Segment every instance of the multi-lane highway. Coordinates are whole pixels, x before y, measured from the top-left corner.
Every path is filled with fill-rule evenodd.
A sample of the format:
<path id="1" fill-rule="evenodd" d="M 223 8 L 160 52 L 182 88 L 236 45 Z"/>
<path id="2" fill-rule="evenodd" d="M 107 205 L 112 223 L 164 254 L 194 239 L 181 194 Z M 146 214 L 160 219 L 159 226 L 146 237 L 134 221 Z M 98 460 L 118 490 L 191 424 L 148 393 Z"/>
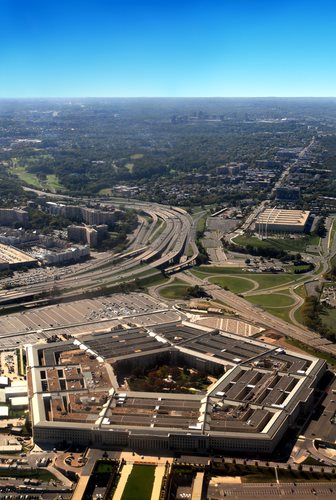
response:
<path id="1" fill-rule="evenodd" d="M 140 224 L 132 239 L 126 251 L 118 254 L 109 253 L 105 258 L 87 264 L 78 271 L 65 276 L 59 275 L 34 284 L 27 284 L 10 289 L 0 291 L 0 304 L 4 304 L 34 297 L 48 293 L 56 293 L 60 295 L 69 295 L 75 292 L 91 290 L 103 285 L 112 285 L 135 279 L 140 275 L 151 274 L 157 269 L 163 269 L 167 267 L 174 271 L 174 266 L 184 267 L 196 259 L 198 252 L 192 236 L 193 222 L 189 214 L 181 209 L 162 206 L 155 204 L 148 205 L 143 203 L 123 203 L 128 207 L 137 209 L 144 213 L 151 222 L 147 222 L 144 217 L 140 215 Z M 193 242 L 193 257 L 187 257 L 188 245 Z"/>
<path id="2" fill-rule="evenodd" d="M 274 329 L 286 335 L 321 351 L 336 355 L 336 345 L 312 331 L 300 326 L 288 323 L 264 311 L 260 308 L 249 303 L 245 299 L 197 277 L 184 270 L 190 264 L 195 262 L 198 252 L 195 242 L 195 229 L 193 219 L 185 210 L 161 205 L 155 203 L 151 204 L 136 201 L 130 202 L 122 201 L 125 206 L 136 209 L 140 212 L 140 225 L 134 234 L 126 251 L 119 254 L 109 254 L 104 258 L 86 265 L 78 271 L 71 274 L 50 279 L 43 282 L 0 291 L 0 305 L 24 299 L 29 300 L 57 290 L 58 295 L 69 296 L 87 291 L 98 289 L 103 286 L 111 286 L 133 280 L 139 277 L 148 276 L 155 273 L 157 269 L 164 269 L 166 273 L 179 272 L 179 277 L 191 285 L 200 285 L 216 299 L 226 304 L 231 308 L 237 311 L 243 318 Z M 187 257 L 190 246 L 193 251 L 192 256 Z M 110 203 L 116 206 L 116 200 L 111 199 Z"/>
<path id="3" fill-rule="evenodd" d="M 207 281 L 195 276 L 189 272 L 185 271 L 179 275 L 179 278 L 191 285 L 199 285 L 208 293 L 221 302 L 222 302 L 238 312 L 241 317 L 250 321 L 255 321 L 257 324 L 266 325 L 285 335 L 301 342 L 311 347 L 327 353 L 336 354 L 336 345 L 334 344 L 317 333 L 302 327 L 290 324 L 268 313 L 257 306 L 252 305 L 244 299 L 230 292 L 223 289 L 217 285 L 212 284 Z"/>

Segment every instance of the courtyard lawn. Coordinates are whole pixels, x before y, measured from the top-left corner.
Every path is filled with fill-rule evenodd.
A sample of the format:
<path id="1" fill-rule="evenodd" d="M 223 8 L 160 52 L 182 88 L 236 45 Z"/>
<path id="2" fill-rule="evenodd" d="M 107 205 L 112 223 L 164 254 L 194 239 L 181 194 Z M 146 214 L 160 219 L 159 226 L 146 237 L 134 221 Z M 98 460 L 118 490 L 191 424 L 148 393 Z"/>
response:
<path id="1" fill-rule="evenodd" d="M 150 500 L 154 481 L 155 466 L 149 465 L 134 465 L 127 481 L 124 491 L 122 495 L 121 500 Z"/>
<path id="2" fill-rule="evenodd" d="M 227 288 L 234 293 L 241 293 L 246 292 L 254 288 L 253 282 L 244 277 L 236 277 L 228 276 L 224 277 L 220 276 L 218 277 L 213 277 L 209 279 L 209 283 L 210 282 L 219 286 L 223 288 Z"/>

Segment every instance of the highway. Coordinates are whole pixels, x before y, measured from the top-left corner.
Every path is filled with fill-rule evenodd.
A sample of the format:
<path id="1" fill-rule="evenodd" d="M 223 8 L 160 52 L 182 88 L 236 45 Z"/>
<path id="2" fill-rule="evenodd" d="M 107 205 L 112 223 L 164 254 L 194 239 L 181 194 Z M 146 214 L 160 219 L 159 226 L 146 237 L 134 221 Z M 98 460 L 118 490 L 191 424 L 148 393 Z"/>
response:
<path id="1" fill-rule="evenodd" d="M 70 295 L 79 291 L 88 291 L 104 285 L 118 284 L 136 279 L 138 275 L 153 274 L 156 269 L 164 269 L 168 267 L 174 269 L 174 265 L 186 267 L 196 259 L 198 253 L 196 245 L 193 246 L 193 256 L 189 259 L 186 254 L 189 243 L 194 240 L 192 236 L 193 224 L 192 218 L 184 209 L 161 206 L 156 204 L 145 204 L 137 202 L 122 203 L 129 208 L 139 209 L 149 217 L 151 222 L 147 223 L 146 219 L 140 215 L 140 225 L 134 234 L 126 251 L 116 254 L 109 254 L 104 258 L 86 265 L 78 271 L 65 276 L 57 276 L 39 283 L 22 285 L 11 289 L 0 291 L 0 304 L 5 304 L 19 300 L 32 298 L 33 300 L 40 295 L 56 293 L 63 296 Z M 158 221 L 162 222 L 157 228 Z"/>
<path id="2" fill-rule="evenodd" d="M 268 313 L 257 306 L 251 304 L 242 298 L 228 291 L 224 290 L 220 287 L 195 276 L 187 271 L 185 271 L 179 274 L 179 278 L 191 285 L 199 285 L 215 299 L 223 303 L 233 309 L 237 311 L 242 318 L 272 328 L 281 333 L 289 337 L 299 341 L 311 347 L 330 354 L 336 355 L 336 345 L 321 336 L 317 333 L 302 327 L 290 324 Z"/>
<path id="3" fill-rule="evenodd" d="M 191 285 L 199 285 L 215 298 L 237 311 L 242 318 L 273 329 L 287 336 L 326 353 L 336 355 L 336 345 L 316 333 L 301 326 L 290 324 L 266 312 L 257 306 L 251 304 L 243 298 L 193 275 L 185 269 L 191 264 L 195 262 L 198 252 L 195 243 L 195 223 L 191 217 L 185 210 L 153 203 L 149 204 L 144 202 L 119 200 L 111 199 L 105 202 L 115 205 L 119 203 L 142 212 L 150 219 L 150 223 L 141 215 L 140 226 L 134 235 L 127 250 L 119 254 L 109 254 L 105 259 L 89 264 L 76 273 L 33 285 L 27 285 L 0 292 L 0 304 L 11 302 L 24 298 L 34 297 L 57 290 L 58 295 L 69 295 L 97 289 L 102 286 L 114 285 L 133 280 L 138 277 L 155 273 L 155 269 L 162 269 L 167 273 L 178 272 L 179 278 Z M 194 254 L 190 257 L 186 256 L 190 244 Z M 329 252 L 329 256 L 333 254 L 334 246 Z M 304 151 L 310 147 L 311 143 Z"/>

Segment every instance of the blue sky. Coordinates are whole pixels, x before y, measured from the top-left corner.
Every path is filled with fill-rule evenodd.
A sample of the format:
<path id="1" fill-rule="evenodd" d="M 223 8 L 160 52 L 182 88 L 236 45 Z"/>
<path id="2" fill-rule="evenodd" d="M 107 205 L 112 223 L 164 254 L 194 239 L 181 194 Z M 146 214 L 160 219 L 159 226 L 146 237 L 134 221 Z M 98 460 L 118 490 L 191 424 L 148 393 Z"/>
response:
<path id="1" fill-rule="evenodd" d="M 0 97 L 131 96 L 329 96 L 336 96 L 336 0 L 109 0 L 0 0 Z"/>

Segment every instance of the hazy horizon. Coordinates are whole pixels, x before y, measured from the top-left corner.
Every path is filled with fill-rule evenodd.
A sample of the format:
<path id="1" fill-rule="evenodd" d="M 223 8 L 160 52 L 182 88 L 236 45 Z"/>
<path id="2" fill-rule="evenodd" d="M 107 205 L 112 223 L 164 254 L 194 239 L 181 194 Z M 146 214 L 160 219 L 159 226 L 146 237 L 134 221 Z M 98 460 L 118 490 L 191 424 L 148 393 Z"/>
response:
<path id="1" fill-rule="evenodd" d="M 100 0 L 94 3 L 90 0 L 47 2 L 43 0 L 2 0 L 2 28 L 0 35 L 2 77 L 0 83 L 0 98 L 78 98 L 90 97 L 105 98 L 224 97 L 230 98 L 291 97 L 332 97 L 335 93 L 336 76 L 334 23 L 336 4 L 330 0 L 320 0 L 318 9 L 312 0 L 280 0 L 272 2 L 264 0 L 210 0 L 206 3 L 201 0 L 122 0 Z"/>

